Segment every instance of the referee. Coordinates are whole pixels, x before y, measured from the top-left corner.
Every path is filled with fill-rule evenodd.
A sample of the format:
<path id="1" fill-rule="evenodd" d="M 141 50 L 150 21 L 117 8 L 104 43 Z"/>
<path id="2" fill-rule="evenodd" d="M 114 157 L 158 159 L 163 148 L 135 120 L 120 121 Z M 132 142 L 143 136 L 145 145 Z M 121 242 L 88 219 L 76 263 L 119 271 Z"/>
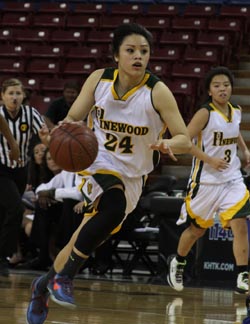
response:
<path id="1" fill-rule="evenodd" d="M 1 133 L 0 136 L 0 275 L 8 276 L 9 272 L 8 267 L 7 257 L 11 257 L 14 252 L 16 252 L 19 232 L 21 227 L 23 213 L 22 198 L 27 182 L 27 165 L 29 160 L 28 153 L 29 147 L 33 134 L 37 135 L 44 122 L 43 118 L 35 108 L 22 104 L 25 97 L 24 87 L 21 82 L 17 79 L 12 78 L 4 81 L 2 85 L 1 94 L 3 103 L 0 107 L 0 113 L 5 119 L 19 147 L 20 153 L 20 158 L 18 162 L 11 160 L 9 154 L 10 148 L 6 139 Z"/>

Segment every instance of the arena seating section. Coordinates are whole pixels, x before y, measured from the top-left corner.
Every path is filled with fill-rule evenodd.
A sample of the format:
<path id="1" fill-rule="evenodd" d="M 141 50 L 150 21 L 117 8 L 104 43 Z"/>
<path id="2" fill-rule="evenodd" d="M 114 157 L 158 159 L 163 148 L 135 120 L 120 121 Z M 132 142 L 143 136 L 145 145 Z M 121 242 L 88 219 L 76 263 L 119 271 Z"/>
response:
<path id="1" fill-rule="evenodd" d="M 73 78 L 83 82 L 94 69 L 114 64 L 109 49 L 109 44 L 112 37 L 114 28 L 121 23 L 134 22 L 140 23 L 149 29 L 153 34 L 155 43 L 149 68 L 166 82 L 175 95 L 184 117 L 188 121 L 192 114 L 200 94 L 200 82 L 206 72 L 210 67 L 218 65 L 229 65 L 232 60 L 238 60 L 240 51 L 246 40 L 246 36 L 249 32 L 250 10 L 250 1 L 238 1 L 234 0 L 220 1 L 186 1 L 182 0 L 162 1 L 144 0 L 140 1 L 128 0 L 121 3 L 110 0 L 99 3 L 98 1 L 86 2 L 79 0 L 68 2 L 36 2 L 0 1 L 0 39 L 1 43 L 0 60 L 0 82 L 9 77 L 17 77 L 21 79 L 26 87 L 32 91 L 31 103 L 43 112 L 54 97 L 61 95 L 65 80 Z"/>

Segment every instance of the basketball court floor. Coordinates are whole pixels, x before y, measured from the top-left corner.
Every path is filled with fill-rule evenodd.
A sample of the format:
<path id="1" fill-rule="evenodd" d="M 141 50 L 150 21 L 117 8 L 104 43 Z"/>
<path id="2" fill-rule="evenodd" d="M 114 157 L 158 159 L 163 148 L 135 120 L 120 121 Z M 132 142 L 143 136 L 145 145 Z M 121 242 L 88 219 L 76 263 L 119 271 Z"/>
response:
<path id="1" fill-rule="evenodd" d="M 149 276 L 134 275 L 127 278 L 114 274 L 108 274 L 100 277 L 86 274 L 81 274 L 76 278 L 74 283 L 77 308 L 73 311 L 59 306 L 51 301 L 49 303 L 50 309 L 46 324 L 242 324 L 242 320 L 246 316 L 245 295 L 236 295 L 231 287 L 212 287 L 206 286 L 185 288 L 183 292 L 175 292 L 165 283 L 153 283 Z M 42 273 L 28 271 L 12 270 L 8 278 L 0 277 L 0 324 L 21 324 L 26 323 L 26 310 L 30 296 L 30 285 L 34 277 Z"/>

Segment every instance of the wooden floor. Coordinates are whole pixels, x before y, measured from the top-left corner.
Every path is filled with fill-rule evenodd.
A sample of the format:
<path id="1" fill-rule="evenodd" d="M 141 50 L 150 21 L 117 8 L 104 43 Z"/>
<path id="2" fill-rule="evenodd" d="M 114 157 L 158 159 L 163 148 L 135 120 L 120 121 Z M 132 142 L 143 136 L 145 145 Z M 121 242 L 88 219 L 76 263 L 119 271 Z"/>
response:
<path id="1" fill-rule="evenodd" d="M 48 317 L 45 323 L 56 324 L 233 324 L 241 324 L 246 314 L 245 303 L 245 296 L 234 294 L 233 289 L 209 288 L 197 288 L 187 287 L 179 294 L 166 285 L 155 284 L 151 284 L 139 276 L 124 280 L 113 275 L 113 279 L 109 278 L 104 279 L 95 277 L 90 278 L 85 276 L 76 279 L 74 284 L 75 290 L 75 296 L 78 307 L 73 311 L 61 307 L 50 301 L 50 309 Z M 38 274 L 34 273 L 13 271 L 8 278 L 0 277 L 0 324 L 21 324 L 26 323 L 26 310 L 30 296 L 30 285 L 33 279 Z"/>

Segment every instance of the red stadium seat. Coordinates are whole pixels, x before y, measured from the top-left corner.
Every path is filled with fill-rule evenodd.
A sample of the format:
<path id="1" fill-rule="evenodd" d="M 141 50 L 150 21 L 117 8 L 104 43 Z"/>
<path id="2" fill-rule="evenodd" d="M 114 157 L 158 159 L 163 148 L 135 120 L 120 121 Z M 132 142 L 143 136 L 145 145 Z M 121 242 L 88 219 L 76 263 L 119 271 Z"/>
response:
<path id="1" fill-rule="evenodd" d="M 16 76 L 20 74 L 24 74 L 25 70 L 25 61 L 19 58 L 0 58 L 0 68 L 1 74 L 12 74 Z"/>
<path id="2" fill-rule="evenodd" d="M 201 17 L 203 18 L 197 17 L 183 17 L 179 16 L 172 19 L 172 28 L 174 31 L 179 30 L 187 31 L 189 30 L 199 32 L 202 30 L 206 30 L 207 28 L 207 18 Z"/>
<path id="3" fill-rule="evenodd" d="M 193 115 L 195 103 L 197 96 L 197 81 L 192 79 L 184 78 L 177 78 L 173 80 L 168 80 L 166 83 L 169 88 L 173 93 L 178 104 L 178 106 L 180 110 L 185 121 L 189 121 Z"/>
<path id="4" fill-rule="evenodd" d="M 26 70 L 28 75 L 32 76 L 35 74 L 41 74 L 50 75 L 54 77 L 59 74 L 60 70 L 60 65 L 58 60 L 52 59 L 34 58 L 29 61 L 27 65 L 27 69 Z"/>
<path id="5" fill-rule="evenodd" d="M 42 80 L 41 85 L 42 90 L 46 92 L 47 91 L 55 91 L 60 92 L 61 95 L 64 88 L 65 82 L 65 80 L 61 78 L 46 78 Z"/>
<path id="6" fill-rule="evenodd" d="M 165 29 L 169 29 L 170 27 L 170 20 L 168 17 L 156 16 L 140 16 L 136 18 L 136 23 L 140 24 L 144 26 L 150 30 L 156 30 L 161 31 Z"/>
<path id="7" fill-rule="evenodd" d="M 26 47 L 21 44 L 19 45 L 11 43 L 12 44 L 1 44 L 0 57 L 9 57 L 7 58 L 14 57 L 26 57 Z"/>
<path id="8" fill-rule="evenodd" d="M 30 101 L 30 105 L 37 109 L 40 113 L 40 114 L 44 115 L 46 112 L 50 104 L 54 98 L 53 97 L 38 95 L 34 94 L 36 95 L 31 96 Z"/>
<path id="9" fill-rule="evenodd" d="M 81 61 L 75 60 L 77 61 L 70 61 L 66 62 L 63 68 L 63 77 L 66 75 L 71 75 L 73 79 L 74 76 L 84 76 L 88 75 L 96 69 L 96 67 L 94 63 L 93 62 L 85 61 Z"/>
<path id="10" fill-rule="evenodd" d="M 193 81 L 189 79 L 179 78 L 181 79 L 169 80 L 166 83 L 167 85 L 174 94 L 182 95 L 187 96 L 192 96 L 195 92 L 195 85 Z"/>
<path id="11" fill-rule="evenodd" d="M 228 17 L 235 18 L 233 17 L 246 18 L 250 18 L 250 10 L 249 3 L 247 6 L 247 4 L 245 5 L 222 5 L 220 11 L 220 16 Z"/>
<path id="12" fill-rule="evenodd" d="M 23 77 L 18 77 L 22 83 L 25 89 L 26 89 L 32 92 L 33 93 L 38 93 L 40 90 L 40 78 L 29 77 L 21 76 Z"/>
<path id="13" fill-rule="evenodd" d="M 35 27 L 42 28 L 46 27 L 49 28 L 64 28 L 65 26 L 65 17 L 57 13 L 36 13 L 33 17 L 33 24 L 31 24 Z"/>
<path id="14" fill-rule="evenodd" d="M 166 16 L 171 18 L 172 17 L 177 16 L 180 12 L 180 7 L 177 5 L 173 4 L 169 4 L 165 3 L 166 4 L 158 3 L 154 3 L 156 4 L 151 4 L 147 6 L 146 13 L 147 16 Z"/>
<path id="15" fill-rule="evenodd" d="M 64 47 L 61 45 L 50 45 L 42 44 L 44 45 L 38 44 L 31 44 L 28 48 L 28 52 L 30 57 L 43 58 L 53 58 L 58 59 L 63 57 L 64 55 Z"/>
<path id="16" fill-rule="evenodd" d="M 111 43 L 113 36 L 113 31 L 105 30 L 92 30 L 88 33 L 87 38 L 87 40 L 86 40 L 88 47 L 89 45 L 90 44 L 105 44 L 109 45 Z"/>
<path id="17" fill-rule="evenodd" d="M 118 3 L 113 3 L 111 6 L 110 13 L 112 16 L 113 18 L 113 15 L 124 15 L 134 16 L 141 15 L 144 13 L 144 9 L 143 5 L 134 3 L 136 4 Z"/>
<path id="18" fill-rule="evenodd" d="M 215 19 L 217 18 L 211 18 L 209 21 L 208 27 L 208 31 L 213 32 L 222 32 L 229 33 L 231 39 L 230 42 L 231 46 L 238 49 L 241 48 L 243 36 L 242 30 L 243 28 L 243 24 L 241 19 L 239 18 L 226 18 L 220 19 L 222 18 Z"/>
<path id="19" fill-rule="evenodd" d="M 19 13 L 6 12 L 5 14 L 4 12 L 1 21 L 1 25 L 5 27 L 11 27 L 26 28 L 30 26 L 31 24 L 31 17 L 29 14 L 21 12 Z"/>
<path id="20" fill-rule="evenodd" d="M 76 3 L 73 5 L 73 9 L 72 9 L 74 14 L 88 14 L 93 15 L 91 14 L 99 15 L 99 16 L 107 13 L 108 11 L 108 5 L 105 3 L 92 3 L 87 2 L 83 3 Z"/>
<path id="21" fill-rule="evenodd" d="M 13 32 L 13 36 L 15 40 L 16 41 L 20 43 L 26 44 L 29 43 L 29 44 L 33 42 L 34 43 L 44 43 L 48 42 L 49 38 L 49 31 L 46 29 L 34 29 L 28 28 L 30 29 L 25 29 L 25 31 L 20 29 L 15 29 Z"/>
<path id="22" fill-rule="evenodd" d="M 184 78 L 199 79 L 203 78 L 205 74 L 208 70 L 209 68 L 206 64 L 198 63 L 191 63 L 187 64 L 183 63 L 174 63 L 172 67 L 172 71 L 171 76 L 177 78 L 177 77 Z"/>
<path id="23" fill-rule="evenodd" d="M 176 31 L 174 32 L 164 31 L 159 40 L 160 45 L 178 45 L 184 47 L 193 45 L 195 42 L 195 34 L 191 31 Z"/>
<path id="24" fill-rule="evenodd" d="M 219 55 L 219 50 L 213 47 L 210 48 L 206 47 L 199 47 L 201 48 L 195 47 L 187 47 L 185 51 L 183 56 L 184 62 L 188 62 L 188 63 L 192 62 L 197 63 L 203 63 L 213 65 L 219 65 L 223 63 L 221 60 L 221 55 Z"/>
<path id="25" fill-rule="evenodd" d="M 56 30 L 58 29 L 51 31 L 51 35 L 50 40 L 51 44 L 55 43 L 57 44 L 61 44 L 66 46 L 66 44 L 73 45 L 81 45 L 85 40 L 85 31 L 81 30 L 73 31 L 75 30 Z"/>
<path id="26" fill-rule="evenodd" d="M 11 28 L 1 28 L 0 31 L 0 41 L 6 43 L 12 42 L 14 39 L 13 32 Z"/>
<path id="27" fill-rule="evenodd" d="M 102 18 L 100 22 L 100 28 L 103 29 L 107 29 L 112 30 L 114 29 L 119 25 L 127 23 L 130 23 L 134 22 L 134 17 L 130 16 L 118 15 L 111 16 L 113 17 L 107 16 L 102 17 Z"/>
<path id="28" fill-rule="evenodd" d="M 155 60 L 170 61 L 179 61 L 182 57 L 182 52 L 181 48 L 175 45 L 167 45 L 169 46 L 165 46 L 162 48 L 156 48 L 151 56 L 151 60 L 153 61 Z"/>
<path id="29" fill-rule="evenodd" d="M 227 65 L 229 62 L 231 55 L 230 37 L 228 33 L 218 32 L 204 32 L 198 34 L 196 40 L 196 45 L 200 47 L 203 46 L 208 47 L 212 47 L 216 48 L 220 51 L 221 55 L 221 63 Z"/>
<path id="30" fill-rule="evenodd" d="M 2 4 L 1 8 L 2 12 L 10 12 L 25 13 L 34 12 L 36 8 L 36 6 L 34 2 L 27 2 L 9 1 L 3 1 Z"/>
<path id="31" fill-rule="evenodd" d="M 80 28 L 86 28 L 95 29 L 99 27 L 99 16 L 94 14 L 73 14 L 75 13 L 67 15 L 66 28 L 70 29 L 71 28 L 79 29 Z"/>
<path id="32" fill-rule="evenodd" d="M 41 1 L 39 2 L 38 11 L 41 13 L 51 13 L 56 14 L 54 13 L 61 14 L 66 14 L 71 11 L 71 6 L 66 1 L 64 2 L 45 2 Z"/>
<path id="33" fill-rule="evenodd" d="M 101 63 L 103 58 L 103 50 L 102 46 L 94 44 L 93 46 L 85 46 L 71 47 L 65 55 L 65 59 L 68 60 L 66 61 L 74 59 L 75 60 L 84 60 L 84 61 L 88 60 L 96 63 L 97 66 L 101 67 Z"/>
<path id="34" fill-rule="evenodd" d="M 164 80 L 168 77 L 169 73 L 169 66 L 167 62 L 165 62 L 158 60 L 160 61 L 151 61 L 149 65 L 149 69 L 151 72 Z"/>
<path id="35" fill-rule="evenodd" d="M 194 4 L 190 4 L 185 7 L 183 14 L 184 17 L 211 17 L 216 15 L 217 13 L 217 9 L 215 5 L 210 5 L 208 0 L 207 4 L 200 5 Z"/>

